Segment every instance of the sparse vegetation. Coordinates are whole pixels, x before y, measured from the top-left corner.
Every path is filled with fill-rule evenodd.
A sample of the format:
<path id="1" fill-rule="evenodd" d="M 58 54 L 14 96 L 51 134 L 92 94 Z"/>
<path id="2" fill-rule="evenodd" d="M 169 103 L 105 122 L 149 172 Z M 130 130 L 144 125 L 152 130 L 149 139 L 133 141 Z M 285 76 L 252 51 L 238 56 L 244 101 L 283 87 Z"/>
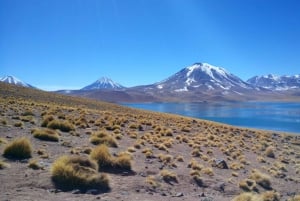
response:
<path id="1" fill-rule="evenodd" d="M 7 145 L 4 150 L 3 156 L 7 158 L 14 159 L 26 159 L 31 157 L 32 153 L 32 147 L 31 143 L 28 139 L 23 137 L 24 138 L 18 138 L 16 139 L 12 142 Z"/>
<path id="2" fill-rule="evenodd" d="M 41 139 L 39 140 L 52 141 L 57 142 L 59 141 L 59 137 L 58 133 L 54 130 L 50 129 L 34 129 L 32 132 L 33 136 L 36 138 Z"/>
<path id="3" fill-rule="evenodd" d="M 96 163 L 92 161 L 87 158 L 80 157 L 78 156 L 74 157 L 66 156 L 62 156 L 53 163 L 51 170 L 52 179 L 55 185 L 59 188 L 65 190 L 79 189 L 84 191 L 90 189 L 97 189 L 102 191 L 106 191 L 110 189 L 109 184 L 109 180 L 107 176 L 103 174 L 98 173 L 98 167 Z"/>
<path id="4" fill-rule="evenodd" d="M 3 168 L 8 168 L 10 165 L 7 163 L 1 160 L 0 161 L 0 170 L 5 169 Z"/>
<path id="5" fill-rule="evenodd" d="M 76 129 L 74 127 L 70 122 L 66 121 L 58 120 L 53 120 L 51 121 L 47 124 L 48 129 L 49 128 L 54 129 L 58 129 L 62 131 L 63 132 L 68 132 Z"/>
<path id="6" fill-rule="evenodd" d="M 11 196 L 7 198 L 13 200 L 12 196 L 29 193 L 26 187 L 22 192 L 15 191 L 12 182 L 19 182 L 18 185 L 39 184 L 33 188 L 40 186 L 47 186 L 49 181 L 46 171 L 51 167 L 51 176 L 56 187 L 62 190 L 70 190 L 74 193 L 85 192 L 91 194 L 102 192 L 109 182 L 102 172 L 107 172 L 111 175 L 113 186 L 113 192 L 123 192 L 128 191 L 128 195 L 117 194 L 118 199 L 132 199 L 133 191 L 139 192 L 141 198 L 146 191 L 145 199 L 152 194 L 154 199 L 159 194 L 166 195 L 171 201 L 177 192 L 183 192 L 185 200 L 206 198 L 190 197 L 203 191 L 208 200 L 216 194 L 216 200 L 224 195 L 225 199 L 265 201 L 279 200 L 299 201 L 299 196 L 293 194 L 298 192 L 300 168 L 299 157 L 299 139 L 293 135 L 281 134 L 233 127 L 216 123 L 165 114 L 135 110 L 111 104 L 85 99 L 64 96 L 26 89 L 21 89 L 17 92 L 1 83 L 0 90 L 0 127 L 2 134 L 0 141 L 0 149 L 3 154 L 7 146 L 20 135 L 32 139 L 31 143 L 36 149 L 31 152 L 32 160 L 11 161 L 0 157 L 1 180 L 3 187 L 1 193 L 6 189 L 12 188 Z M 61 164 L 60 173 L 65 176 L 57 176 L 56 181 L 52 175 L 53 166 L 61 160 L 54 158 L 62 153 L 68 154 L 66 161 Z M 63 133 L 59 128 L 49 128 L 52 122 L 68 122 L 74 129 Z M 52 135 L 45 137 L 45 131 L 55 132 L 57 138 L 52 140 L 60 143 L 46 142 L 37 138 L 35 134 L 43 135 L 42 139 L 51 140 Z M 49 199 L 64 199 L 67 194 L 61 193 L 48 193 Z M 86 162 L 65 162 L 77 157 Z M 226 161 L 226 166 L 223 164 L 215 165 L 217 161 Z M 14 123 L 22 123 L 21 129 L 14 126 Z M 221 181 L 226 184 L 224 193 L 222 190 Z M 14 171 L 18 171 L 14 177 L 9 177 Z M 6 125 L 1 124 L 1 120 L 6 120 Z M 239 196 L 235 194 L 246 191 Z M 258 168 L 251 172 L 252 167 Z M 33 194 L 33 199 L 39 199 Z M 98 183 L 105 187 L 99 187 Z M 104 197 L 112 195 L 108 193 Z M 136 175 L 133 170 L 137 171 Z"/>
<path id="7" fill-rule="evenodd" d="M 249 178 L 254 180 L 258 184 L 264 188 L 267 189 L 272 189 L 271 184 L 271 180 L 269 176 L 260 172 L 261 171 L 254 169 L 256 170 L 253 170 Z"/>
<path id="8" fill-rule="evenodd" d="M 162 170 L 160 173 L 160 175 L 165 182 L 170 183 L 174 182 L 177 183 L 178 181 L 177 175 L 173 172 L 166 170 Z"/>

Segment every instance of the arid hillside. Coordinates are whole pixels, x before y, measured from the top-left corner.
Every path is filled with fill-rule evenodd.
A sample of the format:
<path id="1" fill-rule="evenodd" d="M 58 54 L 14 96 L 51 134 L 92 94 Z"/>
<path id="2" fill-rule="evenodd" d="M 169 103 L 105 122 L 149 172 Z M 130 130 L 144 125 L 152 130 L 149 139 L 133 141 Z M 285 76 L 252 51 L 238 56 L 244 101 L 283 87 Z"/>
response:
<path id="1" fill-rule="evenodd" d="M 132 109 L 108 103 L 88 99 L 71 97 L 0 83 L 0 200 L 46 200 L 50 201 L 63 200 L 149 200 L 163 201 L 167 200 L 208 201 L 255 201 L 300 200 L 300 136 L 268 131 L 239 128 L 207 121 L 179 116 Z"/>

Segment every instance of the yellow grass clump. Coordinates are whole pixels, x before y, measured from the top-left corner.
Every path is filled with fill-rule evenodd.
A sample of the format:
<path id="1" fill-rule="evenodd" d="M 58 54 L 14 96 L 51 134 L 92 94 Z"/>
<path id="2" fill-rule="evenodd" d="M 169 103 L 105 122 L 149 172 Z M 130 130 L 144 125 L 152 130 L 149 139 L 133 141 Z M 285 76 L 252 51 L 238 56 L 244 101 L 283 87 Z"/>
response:
<path id="1" fill-rule="evenodd" d="M 42 140 L 47 141 L 51 141 L 58 142 L 59 141 L 59 137 L 58 133 L 54 130 L 50 129 L 34 129 L 32 133 L 34 137 L 39 139 Z"/>
<path id="2" fill-rule="evenodd" d="M 9 164 L 5 162 L 0 160 L 0 170 L 4 169 L 9 167 Z"/>
<path id="3" fill-rule="evenodd" d="M 114 147 L 118 147 L 118 145 L 114 137 L 113 137 L 104 131 L 99 131 L 101 132 L 94 133 L 90 138 L 90 142 L 95 145 L 104 144 L 108 145 L 106 146 Z"/>
<path id="4" fill-rule="evenodd" d="M 67 121 L 57 120 L 54 120 L 50 121 L 47 125 L 48 128 L 54 129 L 58 129 L 63 132 L 68 132 L 72 130 L 75 130 L 75 127 L 71 123 Z"/>
<path id="5" fill-rule="evenodd" d="M 173 172 L 166 170 L 162 170 L 160 173 L 160 174 L 162 178 L 165 182 L 169 183 L 173 182 L 178 183 L 178 179 L 176 174 Z"/>
<path id="6" fill-rule="evenodd" d="M 55 161 L 52 166 L 51 169 L 52 180 L 57 188 L 64 190 L 80 189 L 80 190 L 84 191 L 88 189 L 96 189 L 100 191 L 107 191 L 110 189 L 109 185 L 109 181 L 108 177 L 104 174 L 98 174 L 98 164 L 89 159 L 79 156 L 72 157 L 70 156 L 62 156 Z"/>
<path id="7" fill-rule="evenodd" d="M 23 137 L 22 138 L 18 138 L 13 141 L 6 146 L 4 150 L 3 156 L 7 158 L 16 159 L 26 159 L 31 157 L 32 153 L 32 147 L 31 143 L 27 138 Z"/>
<path id="8" fill-rule="evenodd" d="M 111 171 L 115 172 L 122 171 L 131 171 L 131 159 L 130 155 L 126 154 L 122 154 L 116 157 L 111 156 L 111 155 L 107 146 L 103 144 L 102 144 L 93 149 L 90 154 L 91 159 L 96 161 L 98 163 L 99 167 L 100 170 L 107 171 Z"/>
<path id="9" fill-rule="evenodd" d="M 249 178 L 255 181 L 257 181 L 255 182 L 264 188 L 267 189 L 272 189 L 271 184 L 271 178 L 267 175 L 263 173 L 262 173 L 258 170 L 254 169 L 256 170 L 253 170 Z"/>

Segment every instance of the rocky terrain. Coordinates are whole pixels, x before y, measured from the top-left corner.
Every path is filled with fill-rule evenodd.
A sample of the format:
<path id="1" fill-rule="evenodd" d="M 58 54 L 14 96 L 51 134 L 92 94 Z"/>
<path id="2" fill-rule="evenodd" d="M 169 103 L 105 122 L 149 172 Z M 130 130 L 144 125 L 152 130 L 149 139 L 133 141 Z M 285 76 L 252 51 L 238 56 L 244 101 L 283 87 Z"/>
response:
<path id="1" fill-rule="evenodd" d="M 70 97 L 12 85 L 0 83 L 0 162 L 1 200 L 105 200 L 109 201 L 118 200 L 199 200 L 203 201 L 256 200 L 272 201 L 279 200 L 300 200 L 300 136 L 290 134 L 233 127 L 228 125 L 179 116 L 132 109 L 108 103 L 81 98 Z"/>

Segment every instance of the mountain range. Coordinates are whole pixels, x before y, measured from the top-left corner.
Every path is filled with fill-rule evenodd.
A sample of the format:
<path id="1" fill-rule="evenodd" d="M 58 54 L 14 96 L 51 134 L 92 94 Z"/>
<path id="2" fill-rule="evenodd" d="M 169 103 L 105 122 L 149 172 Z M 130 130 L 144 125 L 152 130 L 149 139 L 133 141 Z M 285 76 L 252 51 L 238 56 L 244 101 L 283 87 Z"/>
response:
<path id="1" fill-rule="evenodd" d="M 245 82 L 237 76 L 232 74 L 223 68 L 214 66 L 207 63 L 197 63 L 182 69 L 173 75 L 162 81 L 148 85 L 138 86 L 127 88 L 106 77 L 102 77 L 91 84 L 78 90 L 62 90 L 56 92 L 76 96 L 80 96 L 112 102 L 145 102 L 162 101 L 173 102 L 190 101 L 194 102 L 209 101 L 232 101 L 281 100 L 292 99 L 290 100 L 300 99 L 300 75 L 288 76 L 278 76 L 272 75 L 256 76 L 251 78 Z M 9 83 L 22 83 L 27 84 L 15 78 L 11 78 Z M 1 80 L 10 80 L 1 78 Z"/>
<path id="2" fill-rule="evenodd" d="M 27 83 L 26 83 L 19 79 L 13 76 L 5 76 L 0 78 L 0 82 L 2 82 L 15 85 L 24 87 L 35 88 L 35 87 Z"/>

